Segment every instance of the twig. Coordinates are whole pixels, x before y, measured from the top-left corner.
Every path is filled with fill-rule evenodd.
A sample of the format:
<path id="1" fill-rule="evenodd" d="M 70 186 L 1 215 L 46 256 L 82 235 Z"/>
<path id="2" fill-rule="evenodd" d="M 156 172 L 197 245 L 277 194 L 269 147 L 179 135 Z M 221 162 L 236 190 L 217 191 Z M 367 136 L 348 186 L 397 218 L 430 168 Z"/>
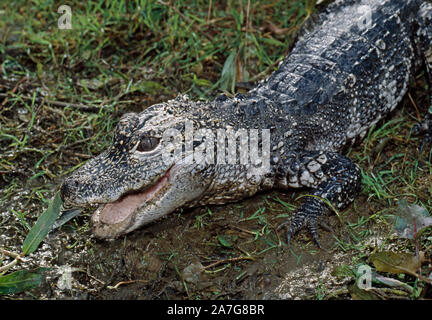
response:
<path id="1" fill-rule="evenodd" d="M 127 281 L 122 281 L 118 283 L 114 286 L 107 286 L 108 289 L 116 289 L 121 285 L 134 283 L 139 282 L 149 283 L 149 280 L 131 280 Z"/>
<path id="2" fill-rule="evenodd" d="M 62 150 L 63 153 L 69 155 L 75 156 L 79 158 L 85 159 L 89 159 L 93 157 L 93 156 L 86 154 L 75 152 L 68 150 Z"/>
<path id="3" fill-rule="evenodd" d="M 245 233 L 251 234 L 252 235 L 256 235 L 256 232 L 251 231 L 237 226 L 231 226 L 231 228 L 233 228 Z"/>
<path id="4" fill-rule="evenodd" d="M 2 272 L 6 271 L 18 263 L 18 259 L 14 259 L 13 261 L 8 264 L 4 265 L 5 266 L 0 267 L 0 273 L 4 273 Z"/>
<path id="5" fill-rule="evenodd" d="M 244 260 L 255 260 L 255 258 L 250 256 L 244 256 L 240 257 L 232 258 L 220 260 L 213 263 L 204 267 L 203 269 L 205 270 L 211 268 L 220 264 L 226 263 L 229 262 L 234 262 Z"/>
<path id="6" fill-rule="evenodd" d="M 28 78 L 24 77 L 19 80 L 11 91 L 11 92 L 9 93 L 14 94 L 18 88 L 19 85 L 27 79 Z M 4 100 L 0 106 L 0 109 L 6 104 L 8 100 L 8 97 L 7 94 Z"/>
<path id="7" fill-rule="evenodd" d="M 2 248 L 0 248 L 0 253 L 16 259 L 17 259 L 22 262 L 23 260 L 20 254 L 15 253 Z"/>
<path id="8" fill-rule="evenodd" d="M 87 268 L 86 272 L 87 276 L 88 276 L 94 280 L 98 282 L 104 286 L 105 286 L 106 283 L 104 281 L 100 280 L 99 279 L 95 277 L 90 274 L 89 266 L 87 266 Z"/>
<path id="9" fill-rule="evenodd" d="M 22 257 L 18 254 L 7 250 L 5 249 L 0 248 L 0 253 L 7 256 L 14 258 L 15 259 L 11 262 L 1 267 L 0 268 L 0 273 L 2 273 L 6 271 L 18 263 L 23 261 Z"/>
<path id="10" fill-rule="evenodd" d="M 410 93 L 408 91 L 408 96 L 416 111 L 418 121 L 422 120 L 421 119 L 421 116 L 418 108 Z"/>
<path id="11" fill-rule="evenodd" d="M 211 17 L 212 5 L 212 0 L 210 0 L 209 3 L 208 13 L 207 18 L 207 22 L 209 21 Z"/>

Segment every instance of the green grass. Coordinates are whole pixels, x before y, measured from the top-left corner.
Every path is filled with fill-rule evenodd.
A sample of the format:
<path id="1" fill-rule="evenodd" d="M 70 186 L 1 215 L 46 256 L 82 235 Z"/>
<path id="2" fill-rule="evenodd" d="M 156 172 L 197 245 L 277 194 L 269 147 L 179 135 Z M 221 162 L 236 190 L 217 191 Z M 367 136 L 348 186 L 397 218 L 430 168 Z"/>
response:
<path id="1" fill-rule="evenodd" d="M 222 90 L 232 91 L 234 83 L 255 80 L 257 75 L 266 76 L 285 55 L 296 30 L 313 6 L 311 1 L 291 1 L 292 5 L 287 5 L 285 1 L 277 1 L 263 5 L 257 2 L 229 1 L 223 5 L 211 4 L 207 1 L 180 1 L 170 5 L 155 1 L 92 1 L 87 5 L 75 0 L 69 3 L 72 10 L 72 30 L 62 30 L 57 27 L 57 4 L 53 1 L 17 1 L 14 5 L 16 12 L 4 3 L 0 8 L 4 12 L 0 24 L 2 35 L 0 44 L 2 87 L 0 101 L 5 104 L 0 110 L 0 148 L 8 155 L 0 159 L 0 171 L 19 172 L 21 159 L 27 158 L 25 177 L 19 177 L 20 181 L 29 176 L 40 183 L 47 183 L 70 172 L 64 162 L 72 168 L 107 147 L 111 139 L 113 129 L 120 115 L 127 111 L 139 111 L 154 103 L 175 97 L 178 93 L 188 93 L 195 98 L 211 98 Z M 11 183 L 15 177 L 5 177 L 0 183 L 1 188 Z M 272 21 L 279 33 L 272 32 L 266 21 Z"/>

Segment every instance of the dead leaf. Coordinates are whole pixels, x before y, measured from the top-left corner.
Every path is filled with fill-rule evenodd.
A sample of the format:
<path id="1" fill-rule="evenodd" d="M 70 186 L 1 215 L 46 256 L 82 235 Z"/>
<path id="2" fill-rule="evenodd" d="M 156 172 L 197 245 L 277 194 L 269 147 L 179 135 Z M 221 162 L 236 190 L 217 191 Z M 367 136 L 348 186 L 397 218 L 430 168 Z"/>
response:
<path id="1" fill-rule="evenodd" d="M 417 276 L 417 271 L 420 267 L 423 261 L 425 261 L 424 252 L 420 252 L 418 257 L 414 255 L 407 253 L 381 252 L 372 254 L 369 258 L 374 265 L 377 271 L 386 272 L 397 274 L 403 273 L 410 274 Z"/>
<path id="2" fill-rule="evenodd" d="M 358 284 L 354 284 L 350 286 L 349 287 L 349 292 L 351 296 L 354 300 L 381 300 L 380 297 L 373 293 L 372 291 L 361 289 L 356 285 Z"/>

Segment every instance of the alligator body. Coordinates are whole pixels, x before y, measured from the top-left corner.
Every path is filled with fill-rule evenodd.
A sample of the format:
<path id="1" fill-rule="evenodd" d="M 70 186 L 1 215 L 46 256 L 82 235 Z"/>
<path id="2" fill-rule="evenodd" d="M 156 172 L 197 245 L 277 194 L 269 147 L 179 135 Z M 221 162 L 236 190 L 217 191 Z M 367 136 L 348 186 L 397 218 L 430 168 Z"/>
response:
<path id="1" fill-rule="evenodd" d="M 223 95 L 211 102 L 193 101 L 184 96 L 150 107 L 138 114 L 128 113 L 120 119 L 110 148 L 81 167 L 65 180 L 61 188 L 62 199 L 69 206 L 100 205 L 92 217 L 93 232 L 100 238 L 112 238 L 127 233 L 180 207 L 191 207 L 208 204 L 221 204 L 251 196 L 257 192 L 274 188 L 285 189 L 307 187 L 315 197 L 307 197 L 286 226 L 288 239 L 301 228 L 307 227 L 318 243 L 317 218 L 330 209 L 325 198 L 336 208 L 342 208 L 351 203 L 361 188 L 361 170 L 341 153 L 344 147 L 364 137 L 368 129 L 396 107 L 407 91 L 411 79 L 424 65 L 430 79 L 432 67 L 432 4 L 423 0 L 344 0 L 334 2 L 303 28 L 294 48 L 271 76 L 246 94 L 229 98 Z M 172 157 L 172 162 L 162 159 L 167 151 L 164 136 L 171 130 L 183 136 L 188 135 L 186 123 L 201 134 L 188 146 L 202 150 L 208 138 L 222 130 L 228 132 L 255 129 L 260 129 L 257 141 L 263 159 L 269 158 L 269 169 L 259 175 L 250 171 L 259 164 L 202 161 L 187 151 L 188 145 L 181 147 L 183 157 Z M 425 122 L 416 126 L 416 130 L 429 136 L 431 117 L 427 116 Z M 269 131 L 269 140 L 264 141 L 264 129 Z"/>

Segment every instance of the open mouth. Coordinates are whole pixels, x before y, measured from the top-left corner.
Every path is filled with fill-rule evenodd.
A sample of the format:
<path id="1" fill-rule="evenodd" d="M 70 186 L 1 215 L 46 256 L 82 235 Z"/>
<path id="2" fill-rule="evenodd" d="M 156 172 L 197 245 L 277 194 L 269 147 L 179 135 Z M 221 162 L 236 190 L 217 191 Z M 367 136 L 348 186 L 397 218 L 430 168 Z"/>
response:
<path id="1" fill-rule="evenodd" d="M 135 214 L 138 210 L 154 199 L 166 188 L 169 178 L 170 170 L 168 170 L 154 185 L 140 192 L 137 192 L 123 196 L 119 199 L 113 202 L 103 205 L 93 214 L 92 218 L 93 228 L 96 235 L 105 238 L 115 237 L 127 231 L 128 227 L 133 223 Z"/>

